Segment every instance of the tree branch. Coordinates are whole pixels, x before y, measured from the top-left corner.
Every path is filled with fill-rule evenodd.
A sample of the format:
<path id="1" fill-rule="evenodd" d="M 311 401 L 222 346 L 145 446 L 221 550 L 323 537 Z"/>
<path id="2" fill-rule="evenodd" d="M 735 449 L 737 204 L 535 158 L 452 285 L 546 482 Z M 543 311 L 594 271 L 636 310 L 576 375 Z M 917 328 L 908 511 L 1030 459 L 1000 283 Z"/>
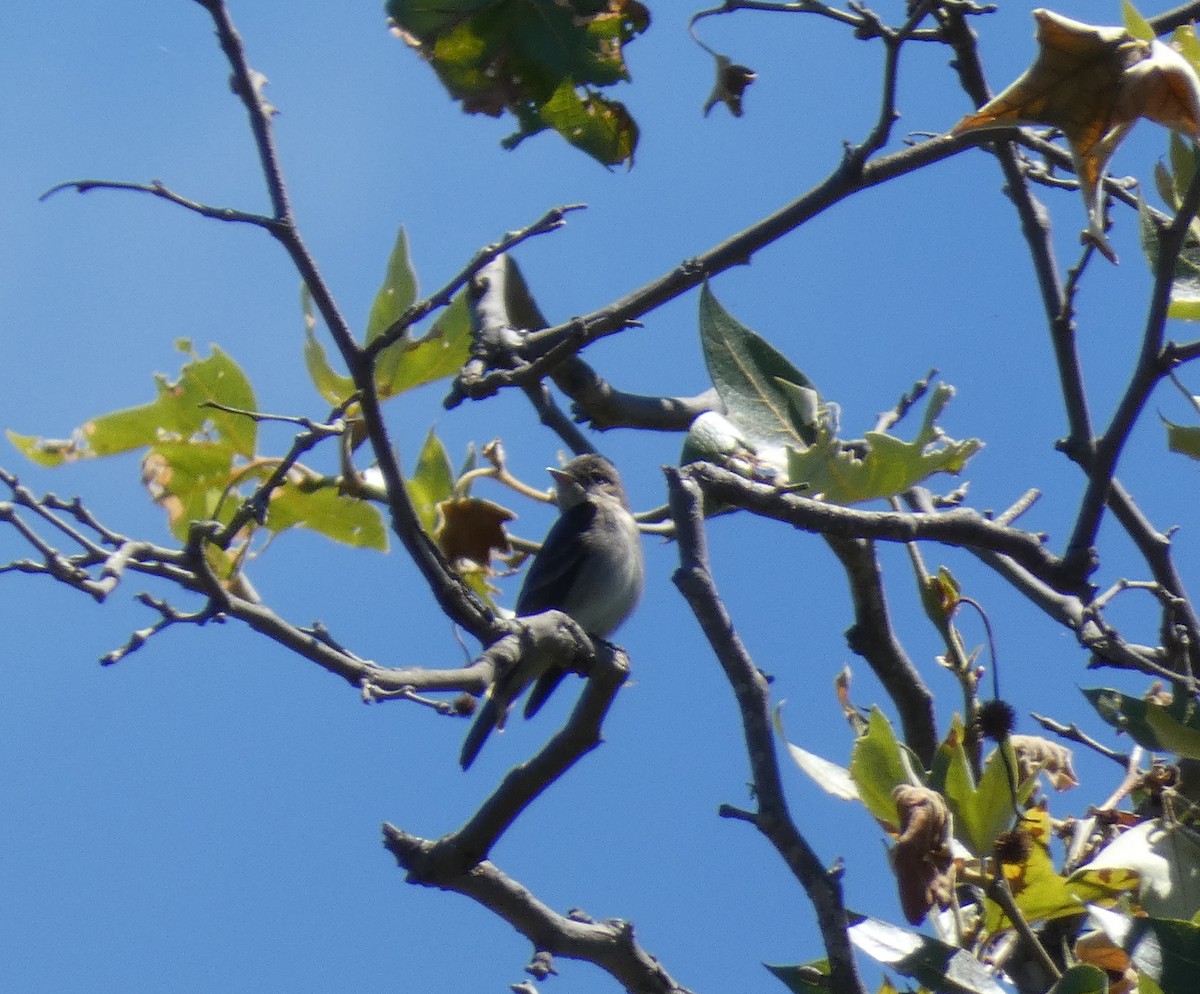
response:
<path id="1" fill-rule="evenodd" d="M 440 844 L 415 836 L 387 823 L 383 825 L 384 845 L 408 874 L 409 882 L 465 895 L 509 923 L 531 942 L 537 955 L 527 970 L 540 980 L 549 972 L 542 954 L 552 954 L 593 963 L 635 994 L 688 994 L 653 956 L 647 953 L 635 940 L 632 924 L 618 920 L 595 922 L 574 912 L 570 917 L 558 914 L 487 860 L 461 873 L 430 872 L 438 863 L 432 856 Z"/>
<path id="2" fill-rule="evenodd" d="M 741 714 L 747 755 L 750 763 L 757 811 L 751 820 L 776 849 L 812 901 L 830 964 L 832 994 L 865 994 L 848 937 L 848 919 L 843 903 L 839 871 L 827 871 L 793 821 L 784 796 L 770 718 L 768 685 L 734 630 L 733 624 L 719 596 L 709 567 L 700 488 L 685 470 L 670 467 L 665 471 L 679 546 L 680 566 L 672 578 L 697 619 L 731 685 Z"/>

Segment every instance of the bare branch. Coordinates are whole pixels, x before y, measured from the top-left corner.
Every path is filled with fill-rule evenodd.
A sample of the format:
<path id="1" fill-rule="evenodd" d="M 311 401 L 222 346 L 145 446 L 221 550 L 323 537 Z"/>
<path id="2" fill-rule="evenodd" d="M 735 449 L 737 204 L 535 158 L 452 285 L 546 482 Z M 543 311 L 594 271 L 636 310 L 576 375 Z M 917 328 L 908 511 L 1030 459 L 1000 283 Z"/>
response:
<path id="1" fill-rule="evenodd" d="M 769 687 L 733 628 L 732 620 L 719 596 L 709 568 L 700 486 L 683 470 L 668 467 L 666 474 L 679 545 L 680 565 L 673 578 L 699 623 L 730 683 L 741 714 L 747 755 L 750 761 L 757 811 L 752 822 L 772 844 L 811 899 L 829 960 L 832 989 L 837 994 L 866 994 L 849 942 L 847 914 L 843 903 L 839 872 L 826 870 L 792 820 L 783 791 L 769 710 Z"/>
<path id="2" fill-rule="evenodd" d="M 711 410 L 722 411 L 723 406 L 713 387 L 693 397 L 662 397 L 638 395 L 617 390 L 595 372 L 587 362 L 575 355 L 552 369 L 551 375 L 556 386 L 572 399 L 572 412 L 578 421 L 586 422 L 599 431 L 619 427 L 666 431 L 686 431 L 697 415 Z"/>
<path id="3" fill-rule="evenodd" d="M 1003 553 L 1058 589 L 1070 591 L 1078 587 L 1079 577 L 1044 547 L 1042 536 L 996 524 L 970 508 L 958 508 L 927 514 L 863 511 L 824 502 L 762 483 L 751 481 L 708 463 L 694 463 L 681 470 L 703 487 L 707 495 L 719 501 L 817 534 L 865 538 L 894 542 L 935 541 L 948 545 Z"/>
<path id="4" fill-rule="evenodd" d="M 142 192 L 158 197 L 208 218 L 235 223 L 247 223 L 273 232 L 278 222 L 271 217 L 226 207 L 216 207 L 189 199 L 169 189 L 161 182 L 156 180 L 146 184 L 117 181 L 93 180 L 76 180 L 58 184 L 42 194 L 38 199 L 42 201 L 65 189 L 73 189 L 82 195 L 96 189 Z"/>
<path id="5" fill-rule="evenodd" d="M 849 648 L 867 661 L 895 704 L 904 732 L 904 740 L 928 769 L 931 765 L 938 743 L 933 695 L 910 660 L 892 627 L 882 580 L 882 573 L 873 543 L 867 539 L 848 538 L 829 535 L 825 538 L 845 570 L 855 609 L 855 621 L 845 634 Z"/>
<path id="6" fill-rule="evenodd" d="M 383 825 L 384 844 L 413 883 L 466 895 L 513 926 L 531 942 L 537 955 L 530 972 L 547 973 L 545 953 L 591 962 L 614 977 L 626 990 L 638 994 L 691 994 L 666 972 L 660 962 L 639 946 L 629 923 L 617 920 L 596 922 L 578 914 L 560 915 L 535 898 L 528 889 L 503 873 L 492 862 L 481 862 L 466 871 L 449 870 L 436 854 L 441 843 L 417 837 L 387 823 Z"/>

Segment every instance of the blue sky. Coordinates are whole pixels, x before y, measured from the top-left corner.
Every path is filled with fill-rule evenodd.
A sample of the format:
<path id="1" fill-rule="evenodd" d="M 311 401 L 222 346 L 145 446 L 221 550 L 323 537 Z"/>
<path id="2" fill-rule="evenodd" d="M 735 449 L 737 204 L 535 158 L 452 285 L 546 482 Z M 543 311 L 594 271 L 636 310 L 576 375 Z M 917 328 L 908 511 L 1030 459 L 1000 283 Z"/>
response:
<path id="1" fill-rule="evenodd" d="M 365 708 L 351 688 L 234 624 L 168 632 L 114 668 L 95 661 L 151 621 L 131 577 L 104 607 L 39 578 L 3 577 L 0 646 L 7 688 L 0 706 L 0 973 L 8 990 L 234 992 L 485 990 L 519 980 L 530 950 L 507 926 L 462 898 L 409 887 L 378 842 L 382 820 L 434 837 L 459 824 L 502 773 L 557 727 L 571 694 L 492 741 L 468 775 L 455 762 L 465 725 L 399 703 Z M 702 23 L 705 41 L 759 71 L 742 119 L 699 113 L 711 85 L 710 59 L 686 37 L 687 9 L 659 3 L 651 30 L 627 49 L 635 83 L 622 94 L 643 129 L 635 168 L 608 173 L 549 134 L 502 152 L 510 122 L 462 116 L 416 56 L 388 34 L 375 4 L 235 5 L 252 64 L 270 78 L 281 156 L 303 234 L 352 322 L 361 328 L 400 223 L 426 290 L 441 285 L 476 249 L 561 203 L 587 202 L 564 230 L 522 245 L 517 260 L 551 321 L 591 311 L 717 243 L 818 183 L 877 113 L 879 50 L 814 17 L 740 15 Z M 265 233 L 201 219 L 147 197 L 115 193 L 37 195 L 70 178 L 157 180 L 203 202 L 266 210 L 252 145 L 205 12 L 184 0 L 148 5 L 7 4 L 1 12 L 0 105 L 0 424 L 60 438 L 90 416 L 150 399 L 153 373 L 177 373 L 176 338 L 219 344 L 248 371 L 263 410 L 323 416 L 302 365 L 298 277 Z M 995 163 L 976 150 L 844 203 L 712 283 L 723 305 L 785 352 L 841 410 L 846 434 L 862 432 L 932 365 L 959 389 L 943 427 L 988 444 L 966 472 L 974 507 L 1002 509 L 1033 485 L 1046 494 L 1024 521 L 1062 549 L 1081 478 L 1052 447 L 1066 428 L 1030 265 Z M 801 962 L 821 955 L 807 899 L 749 827 L 716 818 L 719 803 L 748 804 L 740 733 L 730 692 L 670 581 L 674 548 L 648 539 L 649 594 L 621 635 L 635 672 L 606 725 L 606 744 L 539 802 L 494 851 L 496 862 L 553 907 L 624 919 L 681 983 L 696 990 L 770 989 L 759 962 Z M 848 661 L 860 705 L 883 697 L 842 636 L 851 619 L 839 567 L 817 538 L 742 516 L 711 524 L 716 580 L 758 665 L 773 674 L 792 740 L 845 763 L 851 742 L 830 687 Z M 297 624 L 321 618 L 341 641 L 383 665 L 457 665 L 462 653 L 411 564 L 295 532 L 277 540 L 250 573 L 266 601 Z M 950 565 L 992 614 L 1006 692 L 1019 711 L 1046 711 L 1104 734 L 1074 688 L 1103 682 L 1141 691 L 1141 681 L 1088 672 L 1072 639 L 955 551 L 926 548 L 927 563 Z M 1130 212 L 1118 209 L 1112 238 L 1123 264 L 1093 263 L 1079 300 L 1080 337 L 1095 417 L 1103 425 L 1135 357 L 1149 282 Z M 516 469 L 539 486 L 561 447 L 516 394 L 444 413 L 438 385 L 393 401 L 387 415 L 406 466 L 432 423 L 455 456 L 500 433 Z M 588 358 L 621 389 L 671 394 L 704 389 L 693 293 L 589 350 Z M 848 857 L 847 900 L 856 909 L 898 917 L 882 837 L 862 810 L 823 796 L 794 770 L 787 783 L 805 832 L 825 861 Z M 1167 453 L 1154 411 L 1187 421 L 1179 395 L 1160 393 L 1135 436 L 1120 471 L 1156 525 L 1184 524 L 1176 540 L 1185 578 L 1195 586 L 1196 536 L 1181 518 L 1196 484 L 1192 465 Z M 165 541 L 167 526 L 141 490 L 135 456 L 47 471 L 28 465 L 7 443 L 0 461 L 36 489 L 79 495 L 113 529 Z M 896 134 L 946 131 L 969 109 L 939 47 L 906 50 Z M 936 694 L 944 729 L 959 699 L 933 661 L 939 645 L 919 612 L 902 548 L 883 550 L 898 631 Z M 614 431 L 601 437 L 642 509 L 663 501 L 662 464 L 677 460 L 681 438 Z M 1031 5 L 1014 4 L 976 22 L 993 90 L 1008 83 L 1033 57 Z M 1076 193 L 1046 190 L 1064 270 L 1076 260 L 1084 212 Z M 1166 134 L 1146 124 L 1116 156 L 1113 171 L 1148 176 Z M 1055 801 L 1057 814 L 1100 801 L 1117 783 L 1117 769 L 1081 759 L 1087 795 Z M 563 961 L 544 990 L 613 991 L 615 983 L 589 966 Z M 1129 594 L 1112 612 L 1133 641 L 1154 641 L 1153 620 Z M 1117 4 L 1069 3 L 1056 11 L 1105 24 L 1119 20 Z M 518 505 L 520 532 L 537 538 L 549 521 L 544 509 Z M 0 561 L 24 554 L 11 532 L 0 529 Z M 1106 527 L 1103 551 L 1120 556 L 1126 545 Z M 280 451 L 290 434 L 266 429 Z"/>

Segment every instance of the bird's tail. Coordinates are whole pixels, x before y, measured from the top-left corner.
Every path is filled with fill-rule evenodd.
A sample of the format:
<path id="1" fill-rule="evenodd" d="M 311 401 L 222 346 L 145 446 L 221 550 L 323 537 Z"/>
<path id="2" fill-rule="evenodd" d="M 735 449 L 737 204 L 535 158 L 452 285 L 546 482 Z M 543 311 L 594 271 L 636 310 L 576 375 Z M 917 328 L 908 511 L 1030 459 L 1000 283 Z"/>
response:
<path id="1" fill-rule="evenodd" d="M 503 727 L 508 707 L 501 708 L 494 694 L 489 694 L 485 699 L 466 736 L 460 754 L 460 765 L 463 770 L 468 770 L 494 728 Z"/>
<path id="2" fill-rule="evenodd" d="M 556 666 L 546 671 L 536 680 L 524 707 L 524 718 L 529 719 L 537 713 L 565 676 L 567 672 L 564 668 Z"/>

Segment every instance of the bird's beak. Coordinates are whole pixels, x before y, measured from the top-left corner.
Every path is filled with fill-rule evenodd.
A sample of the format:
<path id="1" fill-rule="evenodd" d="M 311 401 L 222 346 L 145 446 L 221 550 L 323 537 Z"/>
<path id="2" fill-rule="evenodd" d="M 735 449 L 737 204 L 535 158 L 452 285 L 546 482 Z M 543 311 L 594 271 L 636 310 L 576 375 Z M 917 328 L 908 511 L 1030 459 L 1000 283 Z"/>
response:
<path id="1" fill-rule="evenodd" d="M 585 491 L 581 483 L 571 474 L 560 469 L 547 467 L 547 471 L 555 481 L 557 492 L 557 502 L 561 512 L 582 501 L 585 497 Z"/>

